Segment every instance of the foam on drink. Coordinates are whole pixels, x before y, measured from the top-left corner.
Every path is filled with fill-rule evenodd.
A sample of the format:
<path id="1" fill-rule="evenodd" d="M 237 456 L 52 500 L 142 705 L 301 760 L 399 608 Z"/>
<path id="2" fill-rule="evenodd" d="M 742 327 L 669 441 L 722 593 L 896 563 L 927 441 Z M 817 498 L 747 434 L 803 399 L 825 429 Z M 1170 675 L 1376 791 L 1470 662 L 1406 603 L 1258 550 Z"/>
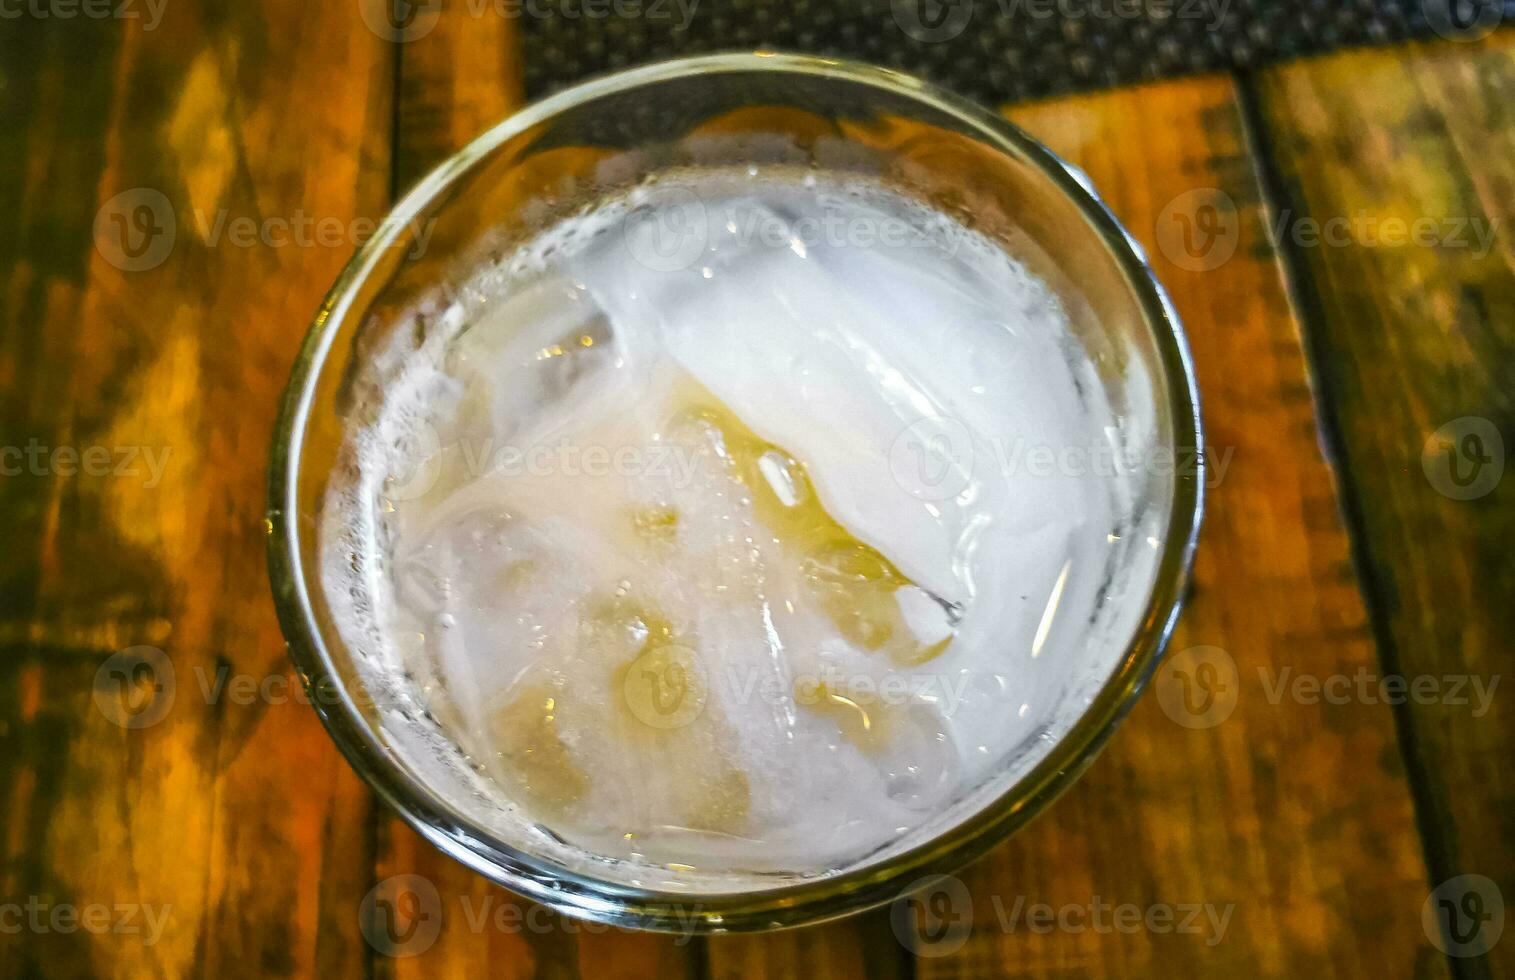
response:
<path id="1" fill-rule="evenodd" d="M 374 357 L 366 423 L 349 433 L 353 471 L 330 492 L 324 541 L 328 597 L 346 639 L 415 706 L 400 726 L 427 730 L 429 752 L 445 744 L 465 761 L 474 787 L 464 805 L 512 843 L 639 883 L 696 890 L 742 875 L 761 885 L 834 871 L 917 840 L 960 813 L 965 800 L 1019 773 L 1119 655 L 1090 654 L 1090 624 L 1125 597 L 1109 575 L 1128 533 L 1120 474 L 1034 463 L 1067 447 L 1108 447 L 1119 425 L 1056 297 L 999 246 L 884 186 L 791 173 L 703 172 L 663 178 L 555 227 L 501 263 L 480 270 L 450 301 Z"/>

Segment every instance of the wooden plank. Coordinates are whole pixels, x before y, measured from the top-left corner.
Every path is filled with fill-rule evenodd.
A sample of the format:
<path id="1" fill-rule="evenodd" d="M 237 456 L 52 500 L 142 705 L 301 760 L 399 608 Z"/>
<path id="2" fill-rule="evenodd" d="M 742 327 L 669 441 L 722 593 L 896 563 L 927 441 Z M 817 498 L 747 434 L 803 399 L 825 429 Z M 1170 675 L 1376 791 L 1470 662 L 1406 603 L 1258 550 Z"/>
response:
<path id="1" fill-rule="evenodd" d="M 1326 465 L 1316 444 L 1311 401 L 1295 323 L 1274 256 L 1232 84 L 1227 78 L 1207 77 L 1018 107 L 1007 114 L 1088 173 L 1127 228 L 1144 244 L 1189 333 L 1203 399 L 1211 462 L 1210 493 L 1192 594 L 1163 671 L 1085 778 L 1029 828 L 961 875 L 967 897 L 940 899 L 973 924 L 970 933 L 921 944 L 920 977 L 1183 976 L 1319 976 L 1444 975 L 1444 963 L 1418 928 L 1425 874 L 1390 713 L 1382 704 L 1308 705 L 1286 696 L 1270 701 L 1267 684 L 1286 668 L 1323 677 L 1377 667 Z M 1213 705 L 1183 701 L 1185 678 L 1216 698 Z M 1209 234 L 1184 240 L 1184 221 Z"/>
<path id="2" fill-rule="evenodd" d="M 6 250 L 0 254 L 0 373 L 7 411 L 4 443 L 134 455 L 135 470 L 90 473 L 68 457 L 51 456 L 42 471 L 2 480 L 7 602 L 0 616 L 6 750 L 0 757 L 4 897 L 61 906 L 167 910 L 162 935 L 29 928 L 1 937 L 0 972 L 22 975 L 353 974 L 367 960 L 347 894 L 361 894 L 372 868 L 365 828 L 370 798 L 329 743 L 313 713 L 278 687 L 292 680 L 263 576 L 264 465 L 280 390 L 318 299 L 351 250 L 352 218 L 380 210 L 388 182 L 391 64 L 378 37 L 356 29 L 356 8 L 273 0 L 256 5 L 138 4 L 141 16 L 109 19 L 24 16 L 5 29 L 2 173 Z M 158 648 L 155 692 L 133 691 L 143 714 L 124 714 L 112 652 L 142 644 Z M 337 244 L 297 238 L 301 219 L 326 220 Z M 254 687 L 217 687 L 218 671 Z M 161 469 L 144 465 L 144 449 L 160 452 Z"/>
<path id="3" fill-rule="evenodd" d="M 1312 283 L 1310 331 L 1330 424 L 1339 441 L 1340 469 L 1376 620 L 1393 669 L 1424 688 L 1402 707 L 1423 807 L 1432 825 L 1433 881 L 1481 874 L 1485 905 L 1515 902 L 1515 706 L 1505 689 L 1481 698 L 1515 663 L 1515 477 L 1505 471 L 1515 440 L 1515 126 L 1515 32 L 1503 31 L 1483 41 L 1357 52 L 1270 69 L 1258 78 L 1259 99 L 1290 211 L 1287 240 Z M 1515 944 L 1508 935 L 1488 952 L 1487 967 L 1496 975 L 1515 974 Z M 1476 939 L 1453 951 L 1476 952 Z"/>
<path id="4" fill-rule="evenodd" d="M 399 41 L 400 77 L 396 155 L 396 187 L 403 191 L 436 164 L 525 102 L 518 21 L 501 15 L 497 6 L 470 0 L 448 0 L 429 5 Z"/>
<path id="5" fill-rule="evenodd" d="M 892 933 L 889 909 L 880 909 L 834 922 L 780 932 L 738 936 L 712 937 L 707 944 L 711 978 L 718 980 L 733 980 L 740 977 L 806 977 L 867 978 L 874 980 L 910 977 L 909 954 Z"/>
<path id="6" fill-rule="evenodd" d="M 24 459 L 7 452 L 5 478 L 0 480 L 0 534 L 8 543 L 7 561 L 0 565 L 0 645 L 39 640 L 45 631 L 33 624 L 46 563 L 60 553 L 53 543 L 65 488 L 80 481 L 49 477 L 52 450 L 73 439 L 72 430 L 95 421 L 70 417 L 57 405 L 63 365 L 78 353 L 78 332 L 61 328 L 79 317 L 91 258 L 90 231 L 98 202 L 85 190 L 96 186 L 105 163 L 105 132 L 110 122 L 115 61 L 122 34 L 119 23 L 47 19 L 19 22 L 0 33 L 0 118 L 8 137 L 0 145 L 0 275 L 4 275 L 0 327 L 0 429 L 6 449 L 39 449 L 48 455 Z M 152 598 L 144 602 L 132 590 L 128 570 L 135 568 L 138 583 L 156 569 L 112 523 L 93 516 L 89 533 L 98 574 L 68 598 L 78 621 L 128 619 L 145 625 L 162 616 L 167 587 L 144 589 Z M 82 631 L 60 638 L 56 614 L 52 637 L 65 643 L 89 641 Z M 45 193 L 48 183 L 75 193 Z"/>

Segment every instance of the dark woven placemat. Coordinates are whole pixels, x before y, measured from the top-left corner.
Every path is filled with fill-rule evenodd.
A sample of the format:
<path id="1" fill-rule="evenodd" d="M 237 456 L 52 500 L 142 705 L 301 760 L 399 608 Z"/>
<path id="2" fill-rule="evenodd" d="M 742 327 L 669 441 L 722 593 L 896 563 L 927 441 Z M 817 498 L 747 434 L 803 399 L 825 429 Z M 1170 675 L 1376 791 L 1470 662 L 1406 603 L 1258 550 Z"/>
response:
<path id="1" fill-rule="evenodd" d="M 523 0 L 527 92 L 535 97 L 583 78 L 622 67 L 682 55 L 764 47 L 853 58 L 908 71 L 990 104 L 1196 72 L 1249 67 L 1346 46 L 1384 43 L 1415 37 L 1473 40 L 1515 20 L 1515 0 L 947 0 Z"/>

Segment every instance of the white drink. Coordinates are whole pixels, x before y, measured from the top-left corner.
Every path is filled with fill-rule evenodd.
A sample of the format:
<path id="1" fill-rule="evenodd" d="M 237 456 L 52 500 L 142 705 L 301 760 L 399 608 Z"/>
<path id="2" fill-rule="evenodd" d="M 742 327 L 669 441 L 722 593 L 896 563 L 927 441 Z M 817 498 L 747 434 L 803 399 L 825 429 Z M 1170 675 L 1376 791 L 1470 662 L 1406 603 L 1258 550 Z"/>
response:
<path id="1" fill-rule="evenodd" d="M 1038 465 L 1108 446 L 1117 427 L 1097 375 L 1050 291 L 996 245 L 884 188 L 781 173 L 721 172 L 669 177 L 557 227 L 499 265 L 482 270 L 450 304 L 425 314 L 425 332 L 402 331 L 355 394 L 369 423 L 351 433 L 353 472 L 332 491 L 326 517 L 327 593 L 346 637 L 411 709 L 392 724 L 417 769 L 465 760 L 472 792 L 457 804 L 514 845 L 633 883 L 698 891 L 828 873 L 928 837 L 1026 769 L 1108 675 L 1145 589 L 1126 602 L 1111 579 L 1128 538 L 1124 478 L 1097 466 Z"/>

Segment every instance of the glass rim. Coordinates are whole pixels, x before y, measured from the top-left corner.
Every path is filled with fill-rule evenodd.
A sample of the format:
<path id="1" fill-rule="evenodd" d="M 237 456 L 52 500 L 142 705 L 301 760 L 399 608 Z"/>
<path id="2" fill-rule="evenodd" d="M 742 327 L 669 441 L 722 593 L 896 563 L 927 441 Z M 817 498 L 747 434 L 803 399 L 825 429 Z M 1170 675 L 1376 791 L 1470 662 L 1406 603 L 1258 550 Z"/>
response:
<path id="1" fill-rule="evenodd" d="M 269 573 L 277 612 L 292 660 L 308 688 L 337 691 L 339 697 L 310 699 L 333 741 L 364 781 L 417 832 L 440 850 L 486 878 L 557 911 L 616 926 L 685 934 L 755 931 L 821 922 L 883 904 L 905 893 L 916 880 L 956 870 L 979 857 L 1039 814 L 1091 764 L 1157 667 L 1182 607 L 1203 512 L 1205 467 L 1198 390 L 1188 345 L 1175 310 L 1138 244 L 1102 202 L 1086 175 L 1000 115 L 905 73 L 847 60 L 762 51 L 679 58 L 603 75 L 527 105 L 480 135 L 432 170 L 396 203 L 372 236 L 348 262 L 325 297 L 297 356 L 276 423 L 269 467 L 267 524 Z M 523 851 L 493 836 L 392 761 L 340 678 L 306 590 L 296 498 L 304 433 L 317 386 L 338 328 L 382 256 L 415 217 L 471 167 L 507 140 L 568 110 L 629 89 L 688 76 L 775 72 L 868 85 L 944 113 L 989 146 L 1034 166 L 1071 200 L 1121 271 L 1160 358 L 1176 453 L 1193 453 L 1193 468 L 1176 468 L 1169 525 L 1142 620 L 1116 667 L 1069 729 L 1037 764 L 983 807 L 929 840 L 884 860 L 799 882 L 751 892 L 696 893 L 633 887 L 595 877 Z"/>

